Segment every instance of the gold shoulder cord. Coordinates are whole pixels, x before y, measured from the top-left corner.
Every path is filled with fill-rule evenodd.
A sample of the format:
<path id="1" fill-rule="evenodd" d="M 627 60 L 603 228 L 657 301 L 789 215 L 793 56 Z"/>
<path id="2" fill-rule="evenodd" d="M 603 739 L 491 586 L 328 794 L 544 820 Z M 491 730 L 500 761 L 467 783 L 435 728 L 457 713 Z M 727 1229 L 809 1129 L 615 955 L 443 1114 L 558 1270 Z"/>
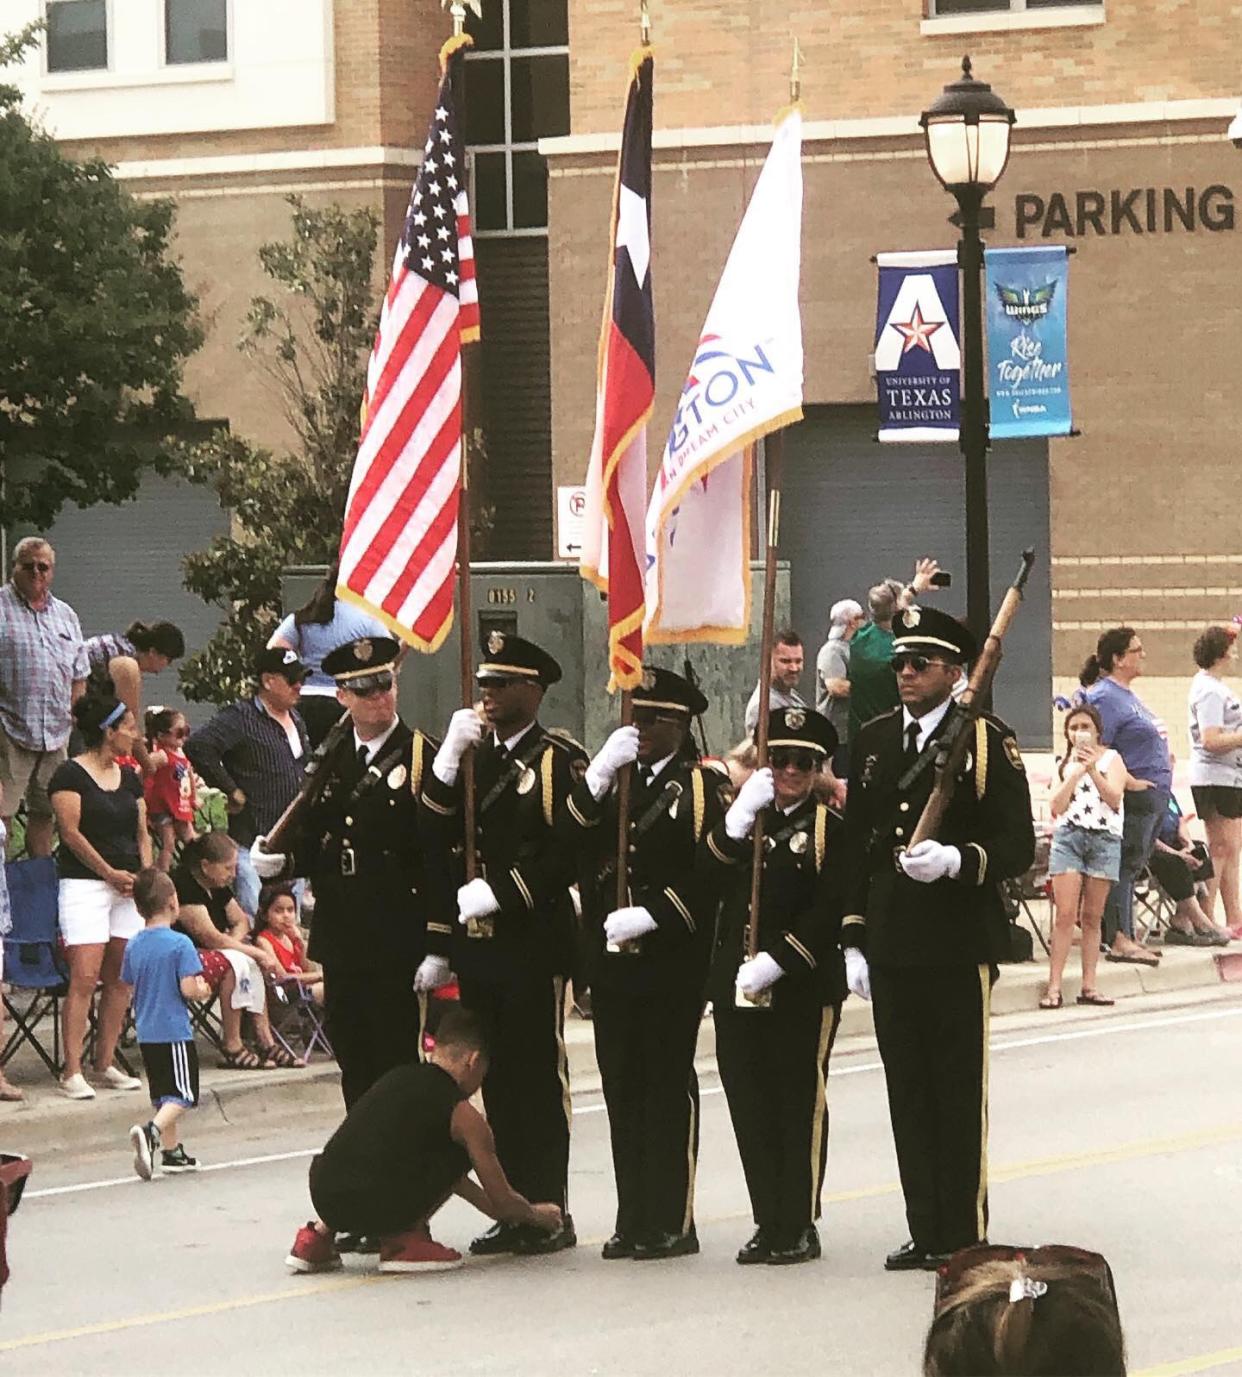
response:
<path id="1" fill-rule="evenodd" d="M 410 780 L 411 784 L 411 792 L 416 798 L 420 794 L 423 772 L 426 740 L 420 731 L 416 731 L 413 736 Z"/>
<path id="2" fill-rule="evenodd" d="M 817 805 L 814 829 L 815 859 L 817 873 L 821 870 L 826 852 L 828 809 L 823 803 Z"/>
<path id="3" fill-rule="evenodd" d="M 692 773 L 693 833 L 696 843 L 702 839 L 705 816 L 705 785 L 701 768 L 693 767 Z"/>
<path id="4" fill-rule="evenodd" d="M 976 720 L 975 781 L 976 800 L 982 801 L 986 790 L 988 763 L 988 736 L 987 723 L 984 717 L 980 716 Z"/>
<path id="5" fill-rule="evenodd" d="M 547 826 L 551 827 L 553 823 L 554 811 L 553 767 L 555 752 L 555 747 L 547 745 L 544 750 L 541 761 L 540 770 L 542 785 L 542 798 L 544 819 Z"/>

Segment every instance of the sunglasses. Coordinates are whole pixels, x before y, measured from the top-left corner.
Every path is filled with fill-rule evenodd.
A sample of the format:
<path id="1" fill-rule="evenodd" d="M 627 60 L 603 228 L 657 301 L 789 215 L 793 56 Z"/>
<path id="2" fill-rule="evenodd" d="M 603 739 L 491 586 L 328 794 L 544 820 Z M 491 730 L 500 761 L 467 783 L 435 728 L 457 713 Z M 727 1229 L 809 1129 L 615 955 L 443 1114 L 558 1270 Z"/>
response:
<path id="1" fill-rule="evenodd" d="M 357 687 L 352 690 L 356 697 L 363 699 L 379 694 L 388 692 L 393 687 L 394 679 L 391 674 L 382 674 L 377 676 L 365 687 Z"/>
<path id="2" fill-rule="evenodd" d="M 909 668 L 918 673 L 924 672 L 933 664 L 944 664 L 948 663 L 939 658 L 915 653 L 906 653 L 894 656 L 890 662 L 895 673 L 899 673 L 904 668 Z"/>
<path id="3" fill-rule="evenodd" d="M 791 768 L 801 772 L 808 772 L 814 769 L 816 764 L 816 756 L 812 751 L 793 748 L 779 747 L 772 750 L 769 757 L 771 767 L 775 771 Z"/>
<path id="4" fill-rule="evenodd" d="M 1052 1265 L 1070 1268 L 1095 1281 L 1115 1307 L 1117 1301 L 1114 1280 L 1107 1260 L 1099 1253 L 1069 1245 L 1013 1246 L 984 1244 L 960 1250 L 938 1269 L 933 1314 L 938 1315 L 971 1278 L 972 1273 L 980 1266 L 994 1262 L 1019 1262 L 1036 1266 Z"/>
<path id="5" fill-rule="evenodd" d="M 517 677 L 494 677 L 491 676 L 477 680 L 480 690 L 499 691 L 518 684 L 532 681 Z"/>
<path id="6" fill-rule="evenodd" d="M 633 721 L 636 726 L 652 726 L 658 723 L 679 724 L 684 720 L 680 714 L 670 711 L 635 706 L 633 710 Z"/>
<path id="7" fill-rule="evenodd" d="M 37 571 L 40 574 L 46 574 L 52 571 L 53 566 L 50 562 L 40 561 L 21 561 L 18 567 L 27 572 L 33 572 Z"/>
<path id="8" fill-rule="evenodd" d="M 186 739 L 190 734 L 190 730 L 187 726 L 170 731 L 165 734 L 175 739 Z"/>

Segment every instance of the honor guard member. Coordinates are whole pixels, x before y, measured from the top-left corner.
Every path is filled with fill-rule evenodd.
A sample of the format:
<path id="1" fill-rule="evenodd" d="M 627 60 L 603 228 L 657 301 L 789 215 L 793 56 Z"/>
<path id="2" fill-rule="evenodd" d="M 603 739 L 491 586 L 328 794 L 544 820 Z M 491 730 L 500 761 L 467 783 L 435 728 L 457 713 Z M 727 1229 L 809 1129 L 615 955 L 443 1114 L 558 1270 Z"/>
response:
<path id="1" fill-rule="evenodd" d="M 850 854 L 859 857 L 845 901 L 843 938 L 850 989 L 873 1000 L 878 1047 L 885 1068 L 890 1112 L 911 1240 L 887 1255 L 887 1270 L 934 1269 L 947 1255 L 987 1237 L 987 1053 L 991 989 L 1008 934 L 999 882 L 1023 874 L 1033 862 L 1034 840 L 1027 781 L 1015 737 L 1005 723 L 985 715 L 968 725 L 974 740 L 937 838 L 906 849 L 933 787 L 936 742 L 953 723 L 955 686 L 976 651 L 973 635 L 950 615 L 914 605 L 896 617 L 892 657 L 902 706 L 866 722 L 851 743 L 851 773 L 845 817 Z"/>
<path id="2" fill-rule="evenodd" d="M 418 801 L 438 743 L 404 725 L 397 713 L 396 661 L 400 647 L 394 639 L 376 637 L 353 640 L 325 656 L 322 667 L 334 680 L 351 724 L 322 761 L 325 783 L 317 802 L 303 816 L 292 845 L 294 874 L 310 878 L 316 898 L 308 954 L 323 965 L 326 1025 L 340 1067 L 345 1105 L 351 1107 L 385 1071 L 419 1057 L 426 1001 L 414 988 L 426 991 L 450 979 L 448 956 L 455 912 L 447 852 L 432 852 L 419 819 Z M 259 838 L 253 855 L 262 878 L 273 878 L 285 869 L 286 857 L 267 852 Z"/>
<path id="3" fill-rule="evenodd" d="M 701 849 L 700 859 L 714 869 L 720 893 L 719 918 L 708 986 L 715 1022 L 717 1060 L 750 1196 L 756 1231 L 736 1256 L 739 1264 L 797 1264 L 821 1256 L 816 1222 L 827 1155 L 828 1123 L 825 1076 L 845 994 L 843 960 L 839 942 L 841 866 L 840 817 L 812 791 L 816 776 L 837 745 L 836 731 L 820 713 L 797 707 L 773 711 L 769 718 L 770 767 L 752 773 Z M 753 832 L 758 815 L 765 817 L 759 912 L 752 914 Z M 747 961 L 749 924 L 758 922 L 758 953 Z"/>
<path id="4" fill-rule="evenodd" d="M 610 736 L 572 792 L 560 820 L 577 856 L 593 1003 L 594 1036 L 609 1121 L 618 1205 L 615 1233 L 603 1246 L 604 1259 L 656 1259 L 698 1253 L 692 1199 L 699 1132 L 699 1095 L 694 1060 L 715 919 L 714 885 L 695 856 L 699 842 L 723 816 L 725 777 L 699 763 L 691 732 L 691 719 L 707 710 L 707 698 L 683 677 L 663 669 L 647 669 L 632 696 L 634 725 L 621 727 Z M 628 904 L 617 908 L 618 771 L 636 760 L 629 801 Z"/>
<path id="5" fill-rule="evenodd" d="M 423 799 L 424 817 L 438 822 L 448 845 L 462 846 L 462 791 L 458 773 L 464 750 L 477 743 L 474 766 L 476 843 L 480 874 L 457 891 L 458 909 L 453 955 L 463 1005 L 483 1017 L 492 1054 L 482 1093 L 500 1161 L 515 1190 L 530 1199 L 566 1205 L 570 1123 L 568 1065 L 563 1036 L 565 980 L 572 964 L 575 919 L 569 888 L 574 857 L 554 833 L 554 821 L 586 763 L 585 752 L 566 738 L 545 729 L 536 719 L 546 688 L 562 679 L 560 666 L 543 648 L 515 635 L 493 631 L 485 637 L 477 674 L 487 731 L 472 708 L 454 713 L 443 746 L 435 759 Z M 569 1213 L 552 1236 L 514 1223 L 498 1223 L 470 1245 L 473 1254 L 554 1252 L 577 1243 Z"/>

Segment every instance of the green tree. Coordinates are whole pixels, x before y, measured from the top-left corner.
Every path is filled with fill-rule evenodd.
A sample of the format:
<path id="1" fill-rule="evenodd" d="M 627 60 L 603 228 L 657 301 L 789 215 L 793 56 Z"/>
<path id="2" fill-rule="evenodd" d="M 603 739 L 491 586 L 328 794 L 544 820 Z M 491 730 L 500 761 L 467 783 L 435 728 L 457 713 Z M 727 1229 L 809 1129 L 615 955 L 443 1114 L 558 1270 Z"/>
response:
<path id="1" fill-rule="evenodd" d="M 193 421 L 193 410 L 181 392 L 184 362 L 202 343 L 196 304 L 170 251 L 174 210 L 170 200 L 139 202 L 129 195 L 101 161 L 73 162 L 22 112 L 20 91 L 13 85 L 0 83 L 0 479 L 4 484 L 4 521 L 10 525 L 47 526 L 65 503 L 121 502 L 135 495 L 143 468 L 166 460 L 170 438 Z M 0 40 L 0 69 L 11 66 L 37 45 L 38 24 Z"/>
<path id="2" fill-rule="evenodd" d="M 265 375 L 294 435 L 293 445 L 279 454 L 224 431 L 184 450 L 178 466 L 190 480 L 212 485 L 236 522 L 235 535 L 217 537 L 207 549 L 185 557 L 185 586 L 204 600 L 227 609 L 219 632 L 181 668 L 182 690 L 191 700 L 224 703 L 244 692 L 256 649 L 268 639 L 280 616 L 280 574 L 289 565 L 326 563 L 335 557 L 343 526 L 345 502 L 356 448 L 367 361 L 374 335 L 376 303 L 372 277 L 379 219 L 372 209 L 313 208 L 291 195 L 292 238 L 260 247 L 261 266 L 280 292 L 252 299 L 239 347 Z"/>

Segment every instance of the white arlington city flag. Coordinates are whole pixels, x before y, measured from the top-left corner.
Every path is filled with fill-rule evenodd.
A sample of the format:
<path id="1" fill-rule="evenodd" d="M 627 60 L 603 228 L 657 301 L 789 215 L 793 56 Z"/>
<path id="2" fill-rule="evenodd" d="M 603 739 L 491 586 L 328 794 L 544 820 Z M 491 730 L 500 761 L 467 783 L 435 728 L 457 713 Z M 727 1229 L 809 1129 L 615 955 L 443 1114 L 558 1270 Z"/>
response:
<path id="1" fill-rule="evenodd" d="M 799 301 L 802 201 L 801 110 L 794 106 L 780 122 L 718 286 L 676 412 L 647 514 L 647 640 L 666 643 L 701 641 L 736 644 L 746 640 L 750 610 L 750 447 L 756 439 L 802 418 L 803 350 Z"/>

